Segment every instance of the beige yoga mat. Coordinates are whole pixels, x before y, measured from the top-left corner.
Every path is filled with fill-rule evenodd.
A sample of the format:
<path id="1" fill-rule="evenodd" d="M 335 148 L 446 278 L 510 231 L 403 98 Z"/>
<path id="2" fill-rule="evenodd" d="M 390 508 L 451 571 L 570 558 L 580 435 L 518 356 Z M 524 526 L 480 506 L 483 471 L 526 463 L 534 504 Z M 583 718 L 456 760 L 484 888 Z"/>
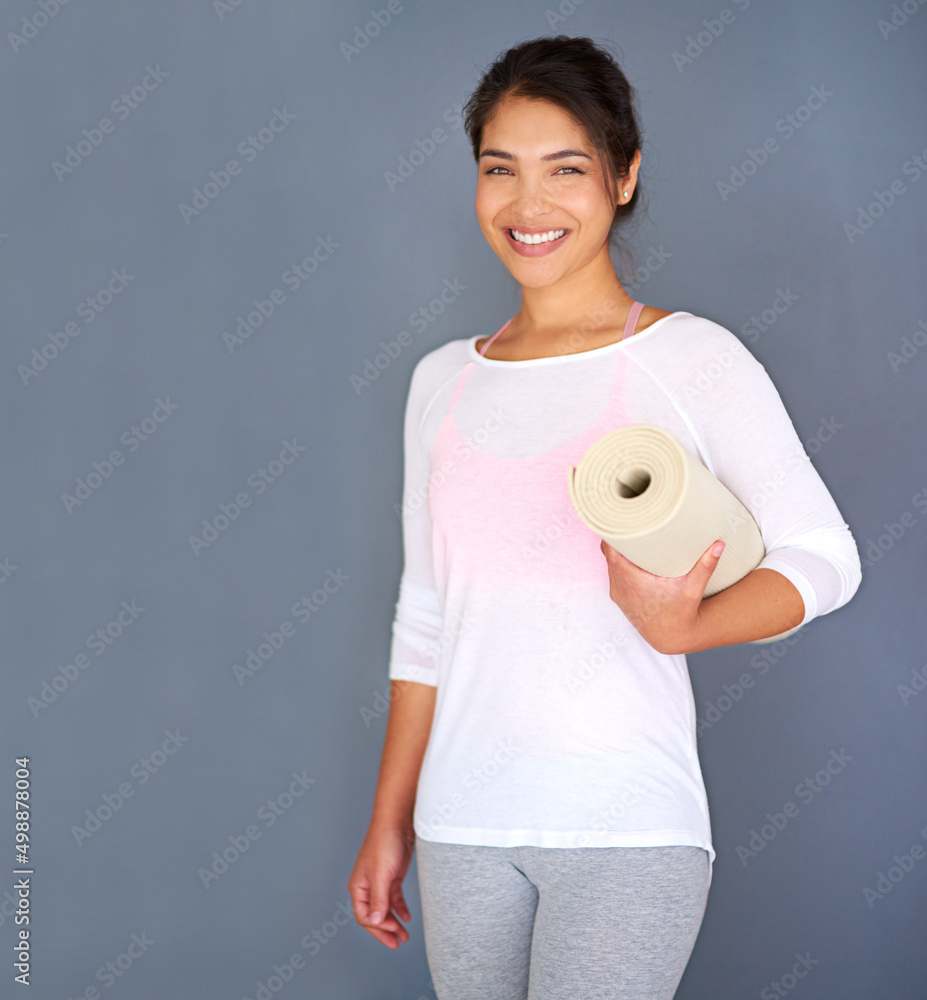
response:
<path id="1" fill-rule="evenodd" d="M 637 424 L 610 431 L 589 447 L 576 467 L 568 467 L 568 486 L 575 510 L 586 525 L 636 565 L 659 576 L 672 577 L 686 574 L 714 540 L 721 538 L 727 544 L 704 592 L 708 598 L 739 581 L 758 565 L 766 554 L 761 532 L 750 512 L 703 464 L 666 431 L 654 425 Z M 754 642 L 772 643 L 796 632 L 797 628 Z"/>

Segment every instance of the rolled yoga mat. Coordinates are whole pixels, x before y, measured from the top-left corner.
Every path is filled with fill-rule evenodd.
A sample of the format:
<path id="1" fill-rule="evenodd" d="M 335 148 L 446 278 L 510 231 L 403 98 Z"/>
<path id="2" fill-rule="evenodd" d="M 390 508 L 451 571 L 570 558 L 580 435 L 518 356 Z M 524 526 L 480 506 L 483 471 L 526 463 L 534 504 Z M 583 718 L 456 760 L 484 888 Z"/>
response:
<path id="1" fill-rule="evenodd" d="M 654 425 L 638 424 L 612 430 L 590 445 L 577 466 L 568 468 L 568 485 L 573 506 L 585 524 L 636 565 L 659 576 L 672 577 L 687 574 L 710 544 L 720 537 L 726 546 L 705 589 L 708 598 L 737 582 L 758 566 L 766 554 L 761 532 L 750 512 L 721 482 L 668 432 Z M 763 643 L 775 642 L 799 630 L 794 629 L 752 642 Z"/>

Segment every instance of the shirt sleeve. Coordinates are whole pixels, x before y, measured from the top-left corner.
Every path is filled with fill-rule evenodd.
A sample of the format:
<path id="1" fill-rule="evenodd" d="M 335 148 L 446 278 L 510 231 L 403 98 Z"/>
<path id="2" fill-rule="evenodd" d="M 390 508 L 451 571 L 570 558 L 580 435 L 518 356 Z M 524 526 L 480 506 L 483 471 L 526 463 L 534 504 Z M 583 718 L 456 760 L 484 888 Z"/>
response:
<path id="1" fill-rule="evenodd" d="M 428 458 L 423 451 L 420 429 L 425 410 L 432 394 L 427 391 L 426 356 L 418 362 L 413 372 L 404 417 L 404 470 L 401 514 L 404 560 L 393 624 L 388 676 L 390 680 L 409 680 L 437 687 L 438 659 L 443 621 L 443 608 L 435 585 L 431 525 L 426 488 L 430 471 Z"/>
<path id="2" fill-rule="evenodd" d="M 680 362 L 673 375 L 672 394 L 709 470 L 747 507 L 760 527 L 766 554 L 757 568 L 770 568 L 782 574 L 798 589 L 805 606 L 801 625 L 848 603 L 861 583 L 861 566 L 857 545 L 833 498 L 807 454 L 780 397 L 764 367 L 729 330 L 704 319 L 676 356 Z"/>

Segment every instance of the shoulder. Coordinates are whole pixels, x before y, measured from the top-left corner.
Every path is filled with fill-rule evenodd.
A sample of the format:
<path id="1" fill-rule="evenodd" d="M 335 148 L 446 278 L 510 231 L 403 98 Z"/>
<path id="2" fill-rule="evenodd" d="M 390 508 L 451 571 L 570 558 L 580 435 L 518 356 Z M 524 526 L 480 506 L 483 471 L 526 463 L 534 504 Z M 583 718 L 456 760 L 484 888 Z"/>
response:
<path id="1" fill-rule="evenodd" d="M 655 310 L 658 315 L 649 325 L 639 330 L 628 342 L 628 347 L 640 360 L 655 364 L 659 362 L 661 367 L 706 362 L 713 358 L 730 363 L 733 359 L 752 358 L 751 353 L 738 337 L 724 326 L 710 319 L 684 311 Z"/>
<path id="2" fill-rule="evenodd" d="M 658 321 L 674 313 L 670 310 L 666 310 L 655 306 L 645 305 L 641 312 L 637 325 L 637 333 L 642 332 Z"/>
<path id="3" fill-rule="evenodd" d="M 767 371 L 733 332 L 715 321 L 683 311 L 675 311 L 636 334 L 628 342 L 627 353 L 630 360 L 637 365 L 678 404 L 689 404 L 697 400 L 700 406 L 712 407 L 721 403 L 736 407 L 749 396 L 768 394 L 773 387 Z"/>
<path id="4" fill-rule="evenodd" d="M 463 370 L 471 359 L 469 349 L 471 338 L 450 341 L 422 356 L 415 365 L 413 369 L 409 391 L 410 396 L 431 398 L 439 391 L 441 387 Z"/>

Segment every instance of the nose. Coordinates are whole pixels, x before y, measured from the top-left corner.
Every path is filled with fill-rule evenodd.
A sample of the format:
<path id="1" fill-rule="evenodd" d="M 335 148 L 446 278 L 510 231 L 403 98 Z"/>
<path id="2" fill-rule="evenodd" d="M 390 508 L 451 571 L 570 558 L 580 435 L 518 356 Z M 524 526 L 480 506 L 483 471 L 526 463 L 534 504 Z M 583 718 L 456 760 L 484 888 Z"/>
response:
<path id="1" fill-rule="evenodd" d="M 529 173 L 521 173 L 516 182 L 512 200 L 512 206 L 516 213 L 527 219 L 535 216 L 547 214 L 551 207 L 551 198 L 543 178 L 533 176 Z"/>

